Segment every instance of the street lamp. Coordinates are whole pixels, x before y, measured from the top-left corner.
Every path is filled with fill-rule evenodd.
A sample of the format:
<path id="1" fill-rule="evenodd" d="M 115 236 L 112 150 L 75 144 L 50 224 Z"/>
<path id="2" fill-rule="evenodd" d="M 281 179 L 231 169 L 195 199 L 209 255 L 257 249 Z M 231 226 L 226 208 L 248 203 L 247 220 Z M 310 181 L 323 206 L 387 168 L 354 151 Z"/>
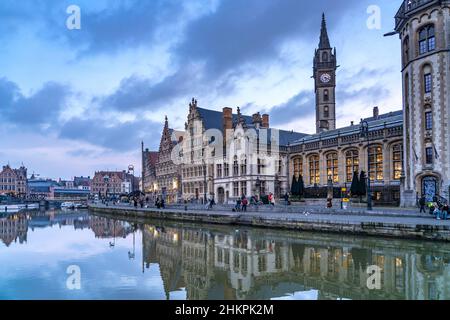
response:
<path id="1" fill-rule="evenodd" d="M 370 143 L 369 126 L 368 122 L 365 120 L 361 119 L 360 128 L 360 134 L 362 138 L 366 137 L 367 141 L 367 192 L 367 210 L 372 210 L 372 199 L 371 195 L 370 174 Z"/>
<path id="2" fill-rule="evenodd" d="M 204 202 L 206 205 L 207 201 L 207 179 L 206 175 L 207 173 L 206 168 L 206 164 L 204 159 L 202 159 L 203 166 L 204 180 L 204 188 L 203 186 L 204 192 Z"/>

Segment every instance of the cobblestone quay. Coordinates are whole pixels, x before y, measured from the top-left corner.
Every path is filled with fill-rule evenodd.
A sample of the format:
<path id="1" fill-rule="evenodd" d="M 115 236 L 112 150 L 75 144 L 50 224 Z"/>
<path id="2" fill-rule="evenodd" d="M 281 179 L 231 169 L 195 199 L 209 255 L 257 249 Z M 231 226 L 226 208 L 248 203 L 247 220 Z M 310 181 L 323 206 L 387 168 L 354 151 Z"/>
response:
<path id="1" fill-rule="evenodd" d="M 328 212 L 324 209 L 314 208 L 297 212 L 286 212 L 280 207 L 270 210 L 264 210 L 245 212 L 236 212 L 221 210 L 190 209 L 186 211 L 177 207 L 171 207 L 161 210 L 154 208 L 136 208 L 129 206 L 120 206 L 97 204 L 90 204 L 89 209 L 94 213 L 116 217 L 159 219 L 214 224 L 237 225 L 306 231 L 338 233 L 358 235 L 441 241 L 450 242 L 450 221 L 437 220 L 429 215 L 420 215 L 411 211 L 402 212 L 393 210 L 393 214 L 389 214 L 384 211 L 367 213 L 362 210 L 359 214 L 336 210 Z"/>

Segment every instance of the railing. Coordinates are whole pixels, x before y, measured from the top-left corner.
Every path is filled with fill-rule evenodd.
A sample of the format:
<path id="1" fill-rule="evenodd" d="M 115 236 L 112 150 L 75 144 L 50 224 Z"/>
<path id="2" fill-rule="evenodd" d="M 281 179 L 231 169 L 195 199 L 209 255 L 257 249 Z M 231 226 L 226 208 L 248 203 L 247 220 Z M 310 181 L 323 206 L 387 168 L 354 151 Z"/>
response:
<path id="1" fill-rule="evenodd" d="M 439 0 L 404 0 L 395 17 L 396 19 L 396 30 L 400 24 L 407 13 L 408 13 L 415 10 L 420 7 L 433 3 L 437 3 L 441 1 Z"/>

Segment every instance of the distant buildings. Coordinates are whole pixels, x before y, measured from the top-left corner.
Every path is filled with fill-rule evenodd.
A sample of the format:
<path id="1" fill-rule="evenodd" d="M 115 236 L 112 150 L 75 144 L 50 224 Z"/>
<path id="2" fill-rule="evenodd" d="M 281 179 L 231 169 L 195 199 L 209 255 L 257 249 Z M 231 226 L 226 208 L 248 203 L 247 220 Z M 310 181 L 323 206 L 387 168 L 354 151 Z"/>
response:
<path id="1" fill-rule="evenodd" d="M 25 197 L 27 193 L 27 169 L 23 166 L 17 169 L 13 169 L 8 165 L 4 166 L 0 174 L 0 194 L 6 194 L 19 197 Z"/>
<path id="2" fill-rule="evenodd" d="M 139 179 L 132 174 L 124 170 L 122 171 L 102 171 L 96 172 L 92 181 L 91 190 L 91 194 L 98 194 L 102 196 L 117 196 L 121 194 L 127 194 L 139 190 Z"/>

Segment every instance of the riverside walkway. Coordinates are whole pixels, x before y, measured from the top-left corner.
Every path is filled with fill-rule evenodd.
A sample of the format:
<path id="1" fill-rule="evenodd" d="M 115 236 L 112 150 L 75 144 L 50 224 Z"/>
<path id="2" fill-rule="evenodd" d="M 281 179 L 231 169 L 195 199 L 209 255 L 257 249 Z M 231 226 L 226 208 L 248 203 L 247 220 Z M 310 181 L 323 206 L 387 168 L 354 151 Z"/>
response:
<path id="1" fill-rule="evenodd" d="M 328 209 L 315 206 L 287 206 L 279 205 L 274 207 L 266 206 L 257 208 L 251 208 L 246 212 L 232 212 L 232 207 L 216 207 L 212 210 L 206 210 L 204 206 L 198 205 L 188 205 L 188 210 L 184 210 L 184 205 L 170 206 L 164 209 L 134 207 L 126 205 L 89 204 L 90 210 L 97 213 L 113 216 L 165 219 L 190 222 L 241 225 L 258 227 L 292 229 L 308 231 L 315 231 L 403 238 L 450 241 L 450 220 L 436 220 L 432 215 L 420 213 L 416 210 L 396 208 L 384 208 L 368 211 L 361 209 L 344 210 L 340 209 Z"/>

